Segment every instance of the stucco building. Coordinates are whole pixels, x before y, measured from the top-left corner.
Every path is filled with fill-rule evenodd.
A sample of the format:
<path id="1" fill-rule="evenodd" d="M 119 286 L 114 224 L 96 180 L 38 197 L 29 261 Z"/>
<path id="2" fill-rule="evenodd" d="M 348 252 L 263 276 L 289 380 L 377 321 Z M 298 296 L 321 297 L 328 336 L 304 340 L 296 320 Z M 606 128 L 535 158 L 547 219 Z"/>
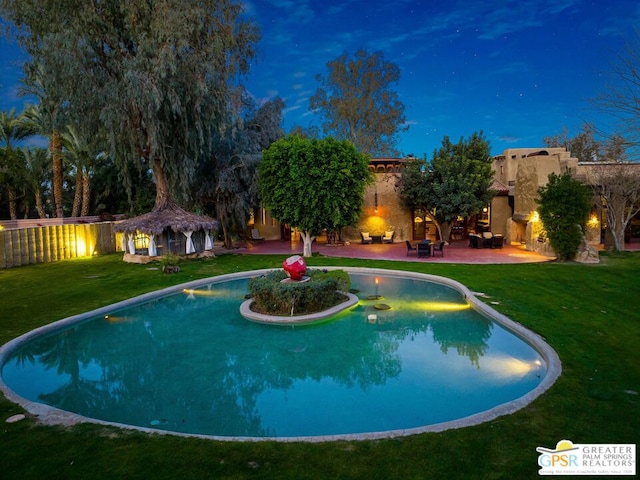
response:
<path id="1" fill-rule="evenodd" d="M 491 187 L 495 194 L 491 202 L 472 218 L 459 218 L 451 233 L 451 240 L 466 240 L 471 232 L 490 232 L 503 235 L 505 242 L 526 245 L 527 249 L 551 256 L 556 256 L 549 246 L 537 214 L 538 206 L 538 188 L 547 184 L 549 175 L 553 173 L 560 175 L 569 169 L 575 178 L 586 181 L 587 171 L 592 163 L 581 163 L 564 148 L 509 148 L 493 158 L 494 181 Z M 363 212 L 356 226 L 344 228 L 340 233 L 340 238 L 325 233 L 318 238 L 318 242 L 361 242 L 361 232 L 368 232 L 377 242 L 387 232 L 394 232 L 394 242 L 415 241 L 427 238 L 437 241 L 437 228 L 420 209 L 411 210 L 404 206 L 397 187 L 398 180 L 408 159 L 404 158 L 373 158 L 369 165 L 375 180 L 365 191 Z M 258 228 L 265 239 L 297 240 L 297 233 L 271 218 L 266 210 L 262 209 L 254 215 L 250 223 L 252 228 Z M 590 244 L 601 244 L 606 220 L 594 204 L 594 209 L 587 225 L 586 237 Z"/>

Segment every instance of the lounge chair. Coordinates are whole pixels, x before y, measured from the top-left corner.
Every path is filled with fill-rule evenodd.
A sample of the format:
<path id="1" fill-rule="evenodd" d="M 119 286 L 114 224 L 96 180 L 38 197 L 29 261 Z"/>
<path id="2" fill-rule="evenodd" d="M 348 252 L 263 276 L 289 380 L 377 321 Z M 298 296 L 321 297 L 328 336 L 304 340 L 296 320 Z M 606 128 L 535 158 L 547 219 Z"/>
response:
<path id="1" fill-rule="evenodd" d="M 407 249 L 407 256 L 410 254 L 408 253 L 415 252 L 417 256 L 417 248 L 413 246 L 409 240 L 405 240 Z"/>
<path id="2" fill-rule="evenodd" d="M 393 243 L 394 238 L 395 234 L 395 231 L 385 231 L 384 235 L 382 238 L 382 243 L 387 243 L 389 244 Z"/>
<path id="3" fill-rule="evenodd" d="M 369 234 L 369 232 L 361 232 L 362 245 L 363 244 L 372 244 L 373 242 L 373 240 Z"/>
<path id="4" fill-rule="evenodd" d="M 434 256 L 435 257 L 438 252 L 441 257 L 445 256 L 444 255 L 444 248 L 445 242 L 443 241 L 439 241 L 434 244 L 432 248 L 432 256 Z"/>
<path id="5" fill-rule="evenodd" d="M 260 234 L 259 230 L 257 229 L 251 229 L 251 240 L 255 242 L 260 242 L 264 241 L 264 239 Z"/>

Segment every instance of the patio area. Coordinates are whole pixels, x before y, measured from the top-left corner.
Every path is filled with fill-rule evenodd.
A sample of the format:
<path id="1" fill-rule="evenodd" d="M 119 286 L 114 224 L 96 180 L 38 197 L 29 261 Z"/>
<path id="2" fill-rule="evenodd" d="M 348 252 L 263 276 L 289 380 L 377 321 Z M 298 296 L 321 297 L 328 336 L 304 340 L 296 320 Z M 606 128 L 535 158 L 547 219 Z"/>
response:
<path id="1" fill-rule="evenodd" d="M 468 240 L 460 240 L 444 246 L 444 256 L 417 257 L 415 250 L 407 255 L 407 248 L 404 242 L 398 242 L 391 244 L 368 244 L 354 243 L 337 246 L 314 242 L 312 246 L 312 253 L 330 257 L 337 257 L 435 263 L 493 264 L 524 263 L 545 262 L 555 259 L 528 251 L 521 245 L 505 245 L 501 248 L 484 248 L 480 249 L 468 248 Z M 302 254 L 303 247 L 300 241 L 265 241 L 251 244 L 244 248 L 237 249 L 237 253 L 250 254 L 280 254 L 287 255 Z"/>

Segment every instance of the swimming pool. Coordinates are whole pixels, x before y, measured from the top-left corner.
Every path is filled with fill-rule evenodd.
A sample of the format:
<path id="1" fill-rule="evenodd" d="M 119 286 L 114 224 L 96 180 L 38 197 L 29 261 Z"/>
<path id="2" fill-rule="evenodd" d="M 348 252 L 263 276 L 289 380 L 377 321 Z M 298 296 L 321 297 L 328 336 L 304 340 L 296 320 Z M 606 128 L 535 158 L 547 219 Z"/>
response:
<path id="1" fill-rule="evenodd" d="M 477 423 L 520 409 L 550 387 L 561 371 L 556 353 L 536 336 L 476 300 L 466 288 L 450 280 L 426 275 L 375 269 L 343 268 L 349 272 L 360 300 L 356 306 L 320 324 L 293 327 L 250 323 L 238 311 L 247 291 L 248 279 L 263 271 L 221 276 L 160 291 L 38 329 L 0 348 L 1 387 L 7 397 L 40 416 L 73 421 L 86 419 L 149 430 L 227 439 L 295 439 L 376 438 L 438 430 Z M 392 308 L 385 310 L 375 309 L 382 303 Z"/>

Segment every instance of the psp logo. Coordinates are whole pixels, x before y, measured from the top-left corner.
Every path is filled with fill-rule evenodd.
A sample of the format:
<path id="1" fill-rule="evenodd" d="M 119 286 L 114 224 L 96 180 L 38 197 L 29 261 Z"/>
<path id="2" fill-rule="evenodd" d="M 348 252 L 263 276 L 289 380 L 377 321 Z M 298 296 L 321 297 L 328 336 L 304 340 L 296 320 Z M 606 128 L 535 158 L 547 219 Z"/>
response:
<path id="1" fill-rule="evenodd" d="M 537 447 L 535 450 L 542 454 L 538 457 L 538 465 L 544 468 L 567 467 L 578 467 L 578 456 L 575 451 L 578 450 L 570 440 L 562 440 L 557 443 L 555 450 L 549 449 L 542 447 Z"/>

